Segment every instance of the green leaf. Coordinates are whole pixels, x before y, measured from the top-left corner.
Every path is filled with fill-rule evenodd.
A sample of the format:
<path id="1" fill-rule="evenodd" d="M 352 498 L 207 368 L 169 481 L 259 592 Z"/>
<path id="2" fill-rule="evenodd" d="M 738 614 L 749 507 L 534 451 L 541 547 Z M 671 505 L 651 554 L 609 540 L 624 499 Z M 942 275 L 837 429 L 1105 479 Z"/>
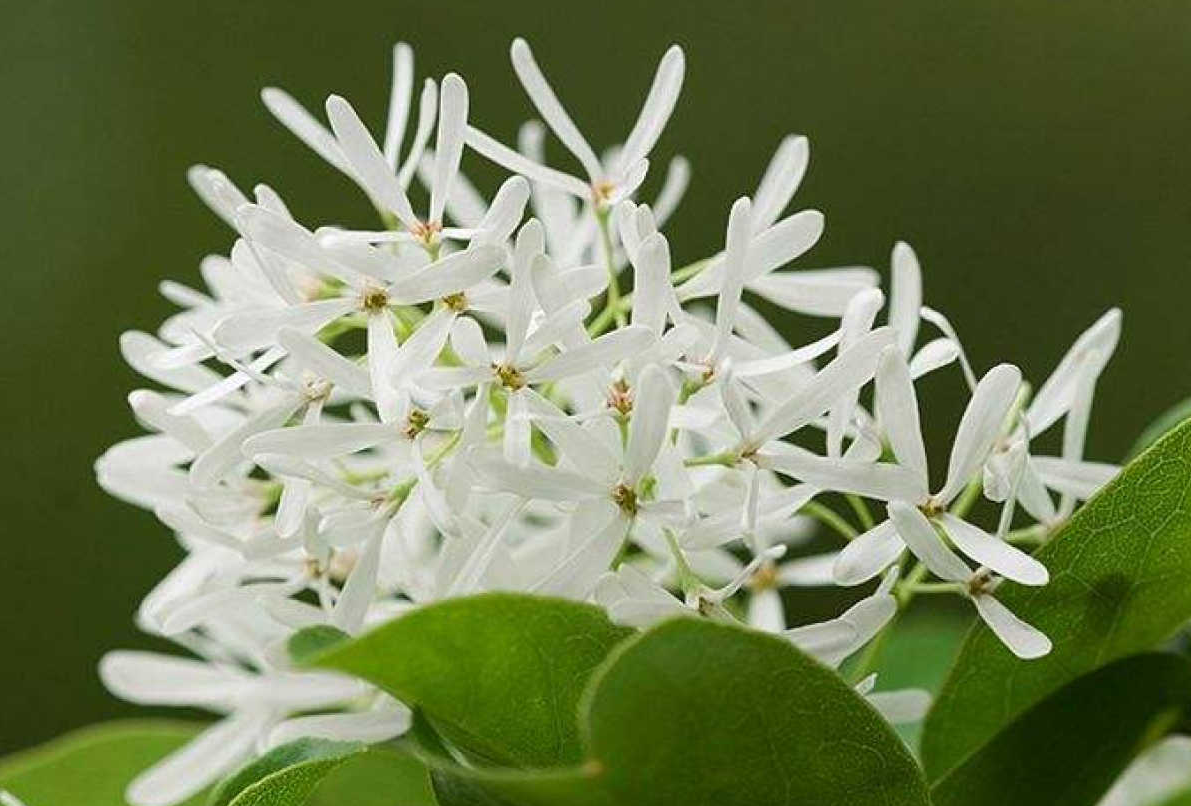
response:
<path id="1" fill-rule="evenodd" d="M 766 804 L 847 804 L 851 806 L 926 806 L 929 797 L 921 773 L 903 743 L 865 702 L 832 671 L 818 664 L 782 639 L 745 629 L 693 618 L 671 621 L 621 645 L 590 681 L 583 712 L 588 760 L 580 767 L 540 772 L 451 769 L 442 759 L 430 760 L 436 790 L 441 806 L 669 806 L 673 804 L 735 806 Z"/>
<path id="2" fill-rule="evenodd" d="M 579 697 L 591 673 L 615 645 L 633 633 L 612 624 L 601 609 L 569 601 L 513 594 L 487 594 L 470 598 L 451 600 L 420 608 L 353 641 L 335 646 L 311 660 L 311 665 L 348 672 L 373 682 L 408 704 L 422 708 L 451 741 L 479 756 L 512 766 L 544 767 L 577 763 L 582 758 L 577 719 Z"/>
<path id="3" fill-rule="evenodd" d="M 1163 436 L 1191 417 L 1191 397 L 1176 404 L 1164 412 L 1145 429 L 1130 450 L 1127 458 L 1131 459 L 1139 455 Z"/>
<path id="4" fill-rule="evenodd" d="M 220 784 L 214 791 L 207 806 L 300 806 L 305 803 L 319 783 L 338 766 L 351 757 L 366 752 L 366 745 L 356 742 L 338 742 L 321 739 L 305 738 L 277 747 L 247 764 Z"/>
<path id="5" fill-rule="evenodd" d="M 324 779 L 308 802 L 309 806 L 439 806 L 431 789 L 427 768 L 418 759 L 374 747 L 371 751 L 347 759 Z"/>
<path id="6" fill-rule="evenodd" d="M 662 625 L 620 648 L 593 681 L 586 701 L 587 733 L 591 755 L 605 769 L 600 781 L 618 802 L 644 806 L 682 803 L 751 806 L 762 803 L 922 805 L 929 802 L 921 773 L 903 743 L 869 705 L 835 674 L 778 637 L 703 620 L 680 619 Z"/>
<path id="7" fill-rule="evenodd" d="M 139 773 L 187 742 L 201 729 L 201 725 L 168 721 L 137 720 L 106 723 L 68 733 L 46 744 L 0 761 L 0 789 L 7 789 L 31 806 L 56 806 L 60 804 L 86 804 L 90 806 L 126 806 L 124 793 L 128 785 Z M 186 801 L 183 806 L 199 806 L 205 797 L 200 795 Z"/>
<path id="8" fill-rule="evenodd" d="M 316 625 L 300 630 L 290 637 L 287 643 L 287 650 L 292 660 L 296 663 L 302 663 L 344 641 L 350 640 L 350 636 L 338 628 L 328 625 Z"/>
<path id="9" fill-rule="evenodd" d="M 1050 569 L 1051 581 L 1045 588 L 1006 586 L 998 595 L 1018 616 L 1047 633 L 1055 644 L 1049 656 L 1028 662 L 1017 659 L 981 624 L 968 636 L 926 722 L 921 749 L 930 780 L 937 780 L 989 742 L 1005 725 L 1063 685 L 1111 661 L 1152 648 L 1172 634 L 1191 617 L 1191 427 L 1191 421 L 1167 435 L 1136 460 L 1079 511 L 1036 556 Z"/>
<path id="10" fill-rule="evenodd" d="M 1174 795 L 1160 802 L 1157 806 L 1191 806 L 1191 789 Z"/>
<path id="11" fill-rule="evenodd" d="M 1191 663 L 1177 655 L 1143 654 L 1120 660 L 1071 682 L 1012 722 L 991 741 L 940 780 L 931 791 L 934 806 L 1000 806 L 1009 802 L 1018 806 L 1046 805 L 1087 806 L 1097 803 L 1123 769 L 1142 750 L 1184 718 L 1191 701 Z"/>

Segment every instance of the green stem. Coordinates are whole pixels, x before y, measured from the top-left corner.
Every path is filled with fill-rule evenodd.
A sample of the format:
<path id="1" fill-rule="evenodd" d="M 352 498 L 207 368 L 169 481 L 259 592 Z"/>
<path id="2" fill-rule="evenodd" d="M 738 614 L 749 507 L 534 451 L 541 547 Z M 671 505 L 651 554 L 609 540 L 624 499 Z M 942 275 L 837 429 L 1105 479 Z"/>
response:
<path id="1" fill-rule="evenodd" d="M 843 518 L 831 509 L 815 501 L 810 501 L 803 506 L 800 512 L 813 517 L 831 528 L 847 541 L 855 539 L 858 535 L 857 530 Z"/>
<path id="2" fill-rule="evenodd" d="M 855 494 L 849 494 L 845 496 L 857 516 L 862 526 L 865 531 L 871 530 L 875 525 L 874 519 L 865 501 Z"/>
<path id="3" fill-rule="evenodd" d="M 982 480 L 979 472 L 974 478 L 970 480 L 960 497 L 950 509 L 951 514 L 958 518 L 964 518 L 978 499 L 982 490 Z"/>
<path id="4" fill-rule="evenodd" d="M 690 467 L 716 465 L 721 465 L 727 467 L 733 467 L 739 462 L 739 456 L 732 452 L 721 452 L 723 453 L 713 454 L 697 457 L 689 458 L 683 461 L 686 467 Z"/>
<path id="5" fill-rule="evenodd" d="M 596 215 L 608 274 L 608 285 L 606 294 L 605 309 L 612 311 L 612 315 L 618 327 L 624 327 L 627 322 L 621 300 L 619 281 L 614 261 L 614 251 L 610 229 L 610 214 L 605 211 L 597 211 Z"/>

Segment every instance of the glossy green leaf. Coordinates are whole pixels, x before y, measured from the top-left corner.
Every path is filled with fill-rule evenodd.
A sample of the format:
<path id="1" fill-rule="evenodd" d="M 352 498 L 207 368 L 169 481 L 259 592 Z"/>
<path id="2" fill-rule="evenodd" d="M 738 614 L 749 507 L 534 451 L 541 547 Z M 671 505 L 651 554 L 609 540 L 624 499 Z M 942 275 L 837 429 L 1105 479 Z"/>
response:
<path id="1" fill-rule="evenodd" d="M 511 594 L 489 594 L 447 601 L 420 608 L 353 641 L 335 646 L 311 660 L 311 665 L 348 672 L 377 684 L 411 706 L 419 706 L 455 744 L 484 758 L 510 766 L 541 767 L 578 763 L 582 757 L 577 718 L 579 697 L 591 673 L 630 631 L 612 624 L 601 609 L 569 601 Z"/>
<path id="2" fill-rule="evenodd" d="M 864 701 L 835 674 L 777 637 L 699 619 L 676 619 L 618 647 L 588 686 L 583 712 L 588 760 L 580 767 L 544 773 L 434 770 L 435 786 L 442 806 L 660 806 L 664 805 L 751 806 L 761 804 L 847 804 L 851 806 L 924 806 L 928 801 L 922 774 L 902 742 Z"/>
<path id="3" fill-rule="evenodd" d="M 1091 501 L 1036 555 L 1050 570 L 1051 582 L 1043 589 L 1006 585 L 997 595 L 1017 615 L 1047 633 L 1055 644 L 1051 654 L 1039 660 L 1023 661 L 1011 655 L 984 625 L 977 625 L 968 636 L 926 722 L 921 747 L 930 780 L 937 780 L 989 742 L 1005 725 L 1063 685 L 1111 661 L 1152 648 L 1171 635 L 1191 617 L 1191 423 L 1185 423 L 1137 459 Z"/>
<path id="4" fill-rule="evenodd" d="M 947 774 L 931 789 L 934 806 L 1000 806 L 1009 802 L 1018 806 L 1090 806 L 1096 804 L 1134 757 L 1184 718 L 1191 703 L 1191 663 L 1176 655 L 1146 654 L 1125 658 L 1073 681 L 1020 716 L 981 749 Z"/>
<path id="5" fill-rule="evenodd" d="M 338 628 L 328 625 L 315 625 L 298 631 L 287 640 L 287 650 L 292 660 L 297 663 L 302 663 L 318 654 L 326 651 L 339 643 L 350 640 L 350 636 Z"/>
<path id="6" fill-rule="evenodd" d="M 328 774 L 308 801 L 309 806 L 439 806 L 433 794 L 428 773 L 424 765 L 415 758 L 375 748 L 373 750 L 350 758 Z"/>
<path id="7" fill-rule="evenodd" d="M 1166 434 L 1191 417 L 1191 397 L 1176 404 L 1164 412 L 1149 425 L 1142 433 L 1132 447 L 1128 455 L 1129 459 L 1136 457 Z"/>
<path id="8" fill-rule="evenodd" d="M 202 728 L 198 725 L 177 722 L 144 720 L 106 723 L 69 733 L 51 742 L 0 761 L 0 789 L 7 789 L 30 806 L 61 806 L 77 804 L 89 806 L 126 806 L 124 793 L 128 785 L 138 774 L 188 741 Z M 206 798 L 201 795 L 188 800 L 181 806 L 199 806 Z"/>
<path id="9" fill-rule="evenodd" d="M 367 745 L 356 742 L 338 742 L 320 739 L 305 738 L 277 747 L 247 764 L 220 784 L 212 794 L 207 806 L 302 806 L 325 777 L 349 758 L 366 752 Z"/>
<path id="10" fill-rule="evenodd" d="M 603 770 L 600 781 L 619 803 L 647 806 L 670 804 L 714 804 L 718 806 L 754 806 L 758 804 L 847 804 L 854 806 L 928 803 L 921 772 L 902 742 L 868 704 L 835 674 L 778 637 L 703 620 L 679 619 L 657 627 L 619 649 L 593 681 L 586 701 L 587 733 L 590 753 Z"/>

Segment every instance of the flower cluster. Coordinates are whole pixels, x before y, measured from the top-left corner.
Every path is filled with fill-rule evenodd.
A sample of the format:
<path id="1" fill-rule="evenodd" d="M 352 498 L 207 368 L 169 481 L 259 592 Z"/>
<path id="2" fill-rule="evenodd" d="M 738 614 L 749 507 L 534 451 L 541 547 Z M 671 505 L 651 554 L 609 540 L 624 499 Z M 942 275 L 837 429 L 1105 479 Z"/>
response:
<path id="1" fill-rule="evenodd" d="M 258 184 L 250 198 L 217 169 L 197 165 L 188 175 L 196 194 L 235 232 L 230 253 L 202 261 L 205 291 L 165 282 L 161 292 L 181 309 L 152 334 L 128 331 L 120 339 L 124 358 L 157 388 L 131 392 L 130 407 L 149 434 L 114 445 L 96 462 L 99 482 L 114 495 L 150 510 L 174 532 L 186 558 L 143 600 L 138 625 L 191 651 L 193 658 L 121 651 L 105 656 L 100 672 L 111 691 L 134 702 L 208 708 L 227 716 L 135 781 L 129 796 L 140 805 L 177 803 L 259 750 L 303 735 L 377 741 L 402 733 L 411 721 L 406 706 L 358 680 L 293 669 L 284 648 L 295 630 L 325 624 L 351 635 L 433 601 L 490 590 L 521 591 L 596 602 L 620 623 L 639 627 L 679 615 L 741 622 L 778 635 L 835 668 L 872 642 L 914 595 L 930 593 L 965 596 L 1009 650 L 1027 660 L 1048 653 L 1050 640 L 997 602 L 999 584 L 1046 585 L 1048 570 L 1021 548 L 1042 542 L 1117 469 L 1083 459 L 1094 386 L 1118 339 L 1120 312 L 1110 311 L 1081 335 L 1048 379 L 1035 389 L 1012 364 L 975 369 L 947 317 L 924 305 L 919 264 L 908 244 L 894 246 L 888 300 L 871 268 L 790 269 L 823 233 L 824 217 L 815 210 L 787 211 L 809 161 L 805 137 L 784 138 L 752 194 L 732 204 L 720 253 L 677 267 L 663 229 L 689 183 L 688 163 L 675 157 L 650 205 L 638 200 L 654 148 L 684 83 L 684 54 L 674 46 L 665 55 L 625 142 L 597 156 L 552 90 L 524 40 L 512 44 L 512 66 L 542 122 L 528 121 L 510 147 L 470 124 L 468 85 L 455 73 L 422 84 L 411 143 L 405 142 L 415 92 L 412 52 L 397 45 L 387 130 L 377 140 L 342 96 L 326 99 L 326 125 L 278 88 L 264 90 L 263 102 L 285 127 L 362 189 L 383 222 L 372 230 L 299 223 L 273 188 Z M 951 372 L 970 394 L 941 481 L 929 473 L 915 383 L 933 372 Z M 787 586 L 856 586 L 879 581 L 841 615 L 823 623 L 789 621 L 780 593 Z M 848 677 L 890 720 L 916 720 L 926 705 L 922 691 L 875 691 L 872 669 L 854 661 Z M 467 148 L 514 174 L 488 200 L 459 171 Z M 804 318 L 815 338 L 793 346 L 751 304 L 753 296 Z M 823 523 L 840 533 L 841 550 L 787 559 Z M 543 146 L 548 131 L 576 158 L 584 177 L 546 166 Z M 1037 456 L 1030 445 L 1062 420 L 1061 455 Z M 415 181 L 426 188 L 424 208 L 410 200 Z"/>

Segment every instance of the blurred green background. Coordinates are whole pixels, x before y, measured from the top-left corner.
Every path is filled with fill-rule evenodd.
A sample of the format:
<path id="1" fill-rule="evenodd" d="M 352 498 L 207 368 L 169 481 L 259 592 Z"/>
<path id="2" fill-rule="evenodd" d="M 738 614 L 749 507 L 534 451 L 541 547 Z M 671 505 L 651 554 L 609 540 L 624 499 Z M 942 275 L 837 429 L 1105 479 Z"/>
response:
<path id="1" fill-rule="evenodd" d="M 507 142 L 530 109 L 506 61 L 509 40 L 525 34 L 588 138 L 603 146 L 625 136 L 664 46 L 675 40 L 688 50 L 688 72 L 683 101 L 656 154 L 686 153 L 694 165 L 694 184 L 668 232 L 680 263 L 699 257 L 719 245 L 730 200 L 751 190 L 781 135 L 797 131 L 812 137 L 812 169 L 796 200 L 828 214 L 827 236 L 805 265 L 867 263 L 886 271 L 890 247 L 898 237 L 914 243 L 926 269 L 927 301 L 952 316 L 978 368 L 1012 359 L 1037 381 L 1046 375 L 1076 333 L 1112 304 L 1126 309 L 1123 343 L 1099 388 L 1089 452 L 1095 459 L 1118 460 L 1150 418 L 1191 391 L 1191 322 L 1187 312 L 1191 167 L 1191 4 L 921 0 L 849 2 L 420 2 L 88 2 L 5 3 L 0 41 L 2 271 L 4 456 L 0 468 L 6 515 L 0 566 L 0 752 L 39 741 L 74 726 L 134 710 L 103 693 L 93 669 L 105 648 L 147 645 L 129 620 L 139 598 L 177 558 L 177 548 L 152 516 L 104 497 L 92 481 L 91 462 L 109 443 L 137 432 L 123 399 L 139 382 L 119 361 L 115 338 L 125 328 L 153 329 L 169 309 L 154 288 L 165 277 L 196 283 L 199 258 L 229 246 L 229 234 L 184 185 L 185 167 L 199 160 L 222 168 L 244 188 L 265 180 L 281 191 L 302 221 L 370 221 L 361 194 L 270 120 L 257 98 L 258 87 L 278 83 L 315 109 L 331 90 L 346 94 L 376 127 L 384 117 L 391 43 L 403 37 L 417 48 L 419 76 L 459 70 L 471 85 L 473 118 Z M 930 381 L 925 397 L 943 413 L 930 424 L 939 453 L 963 401 L 955 375 Z M 473 156 L 465 166 L 484 185 L 498 175 Z"/>

